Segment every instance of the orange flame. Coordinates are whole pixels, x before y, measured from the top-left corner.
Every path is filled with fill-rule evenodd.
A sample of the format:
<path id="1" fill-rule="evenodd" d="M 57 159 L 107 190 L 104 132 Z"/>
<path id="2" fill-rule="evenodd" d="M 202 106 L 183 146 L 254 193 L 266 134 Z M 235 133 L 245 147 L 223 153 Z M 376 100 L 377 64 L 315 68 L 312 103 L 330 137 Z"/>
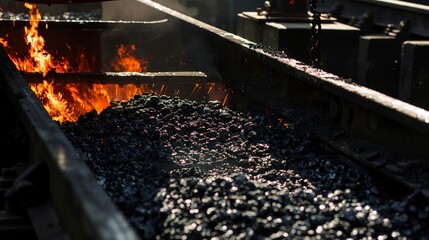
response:
<path id="1" fill-rule="evenodd" d="M 31 84 L 30 87 L 33 90 L 44 105 L 45 108 L 50 115 L 53 120 L 61 122 L 67 121 L 76 121 L 77 119 L 74 113 L 73 109 L 68 106 L 68 102 L 63 97 L 62 93 L 55 93 L 53 85 L 45 80 L 44 79 L 43 84 Z"/>
<path id="2" fill-rule="evenodd" d="M 136 58 L 134 53 L 136 49 L 136 47 L 134 44 L 130 44 L 129 47 L 124 46 L 126 45 L 120 44 L 118 49 L 117 51 L 117 55 L 114 60 L 113 59 L 112 65 L 115 71 L 120 72 L 146 72 L 148 69 L 148 62 L 145 60 Z"/>
<path id="3" fill-rule="evenodd" d="M 61 123 L 68 121 L 73 122 L 77 121 L 78 117 L 90 111 L 95 110 L 99 113 L 108 106 L 114 100 L 128 100 L 137 94 L 141 94 L 151 88 L 146 83 L 139 86 L 131 84 L 122 85 L 112 84 L 94 84 L 90 85 L 83 83 L 71 83 L 63 85 L 43 80 L 43 83 L 29 84 L 31 89 L 41 101 L 52 119 Z M 41 19 L 41 15 L 35 4 L 24 3 L 30 13 L 30 27 L 25 27 L 25 34 L 24 38 L 27 45 L 29 56 L 23 58 L 15 57 L 16 53 L 8 53 L 9 57 L 14 63 L 18 70 L 29 72 L 38 72 L 45 76 L 48 72 L 53 71 L 60 73 L 71 72 L 91 72 L 91 64 L 84 52 L 80 54 L 77 69 L 72 69 L 67 59 L 63 58 L 54 58 L 49 52 L 44 49 L 45 45 L 45 40 L 38 32 L 38 25 Z M 120 44 L 118 47 L 117 54 L 112 61 L 111 65 L 114 71 L 123 72 L 143 72 L 148 71 L 148 61 L 135 57 L 136 46 L 133 44 L 128 45 Z M 200 91 L 202 85 L 197 83 L 191 94 L 191 98 Z M 4 47 L 8 47 L 8 42 L 0 37 L 0 42 Z M 207 93 L 211 95 L 215 85 L 206 85 L 209 89 Z M 167 90 L 163 83 L 158 94 L 160 95 Z M 181 89 L 176 89 L 173 94 L 179 95 Z M 223 106 L 227 103 L 228 95 L 224 97 Z M 67 46 L 71 51 L 71 46 Z"/>
<path id="4" fill-rule="evenodd" d="M 73 83 L 66 84 L 62 92 L 67 92 L 69 101 L 64 100 L 63 95 L 59 94 L 53 94 L 53 91 L 58 89 L 53 86 L 53 83 L 47 83 L 45 80 L 43 84 L 30 84 L 32 89 L 41 100 L 52 119 L 61 122 L 69 121 L 73 122 L 77 121 L 78 117 L 90 111 L 95 110 L 99 113 L 104 109 L 109 106 L 110 102 L 114 100 L 127 100 L 138 94 L 142 94 L 146 88 L 143 86 L 138 86 L 131 84 L 126 84 L 122 86 L 115 84 L 92 84 L 89 88 L 87 84 Z M 127 59 L 124 61 L 131 63 L 144 62 L 129 55 L 127 57 L 123 58 L 122 53 L 128 51 L 126 46 L 122 45 L 118 52 L 118 54 L 111 65 L 116 69 L 120 69 L 123 71 L 135 72 L 144 69 L 138 64 L 132 64 L 128 65 L 123 63 L 121 59 Z M 88 63 L 82 60 L 79 65 L 79 71 L 88 71 Z M 85 55 L 82 52 L 79 58 L 84 59 Z M 46 91 L 42 91 L 45 87 Z"/>
<path id="5" fill-rule="evenodd" d="M 41 101 L 52 119 L 61 122 L 69 121 L 72 122 L 77 121 L 79 116 L 94 109 L 99 113 L 110 104 L 111 100 L 128 100 L 136 94 L 142 94 L 145 87 L 128 84 L 121 86 L 110 84 L 105 85 L 99 84 L 94 84 L 90 87 L 84 84 L 76 84 L 76 83 L 59 86 L 44 80 L 43 83 L 35 84 L 29 84 L 31 89 Z M 63 58 L 59 60 L 54 59 L 50 53 L 44 49 L 45 45 L 45 40 L 38 32 L 38 25 L 41 19 L 41 15 L 35 4 L 24 3 L 29 10 L 30 16 L 30 27 L 25 27 L 25 34 L 24 38 L 28 48 L 29 57 L 21 59 L 10 54 L 9 56 L 19 70 L 29 72 L 38 72 L 45 76 L 50 71 L 61 73 L 73 71 L 68 61 Z M 129 46 L 121 44 L 118 49 L 117 55 L 112 62 L 112 67 L 117 71 L 141 72 L 148 70 L 148 62 L 137 58 L 134 55 L 136 48 L 133 44 Z M 79 56 L 80 62 L 77 70 L 81 72 L 90 71 L 90 65 L 84 53 Z M 0 37 L 0 42 L 4 47 L 8 47 L 8 42 Z"/>
<path id="6" fill-rule="evenodd" d="M 45 43 L 44 38 L 38 34 L 38 25 L 41 18 L 41 15 L 35 4 L 25 3 L 25 7 L 29 8 L 30 18 L 30 28 L 25 27 L 25 40 L 27 45 L 29 45 L 29 53 L 30 57 L 21 61 L 20 59 L 16 59 L 15 65 L 19 66 L 18 68 L 23 71 L 32 72 L 40 72 L 45 76 L 49 71 L 54 70 L 57 72 L 66 72 L 69 67 L 69 65 L 67 61 L 63 59 L 63 62 L 55 61 L 49 53 L 44 49 Z"/>
<path id="7" fill-rule="evenodd" d="M 0 36 L 0 44 L 4 45 L 3 46 L 3 47 L 7 47 L 8 46 L 8 42 L 2 38 Z"/>

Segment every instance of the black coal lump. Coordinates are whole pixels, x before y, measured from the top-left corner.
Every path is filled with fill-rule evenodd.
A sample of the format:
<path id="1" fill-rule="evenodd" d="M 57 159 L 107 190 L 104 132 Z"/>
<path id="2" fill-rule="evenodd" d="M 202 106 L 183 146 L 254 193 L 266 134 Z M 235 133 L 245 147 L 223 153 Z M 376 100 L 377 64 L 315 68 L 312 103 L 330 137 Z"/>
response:
<path id="1" fill-rule="evenodd" d="M 327 149 L 311 134 L 302 134 L 307 130 L 291 122 L 288 127 L 268 110 L 251 113 L 234 111 L 218 102 L 196 102 L 174 97 L 145 94 L 137 95 L 128 101 L 114 102 L 99 114 L 92 112 L 82 116 L 74 123 L 66 123 L 59 125 L 95 175 L 101 186 L 124 213 L 143 239 L 399 239 L 428 239 L 429 208 L 427 199 L 416 194 L 403 199 L 392 199 L 383 194 L 371 182 L 368 174 L 344 164 L 336 153 Z"/>

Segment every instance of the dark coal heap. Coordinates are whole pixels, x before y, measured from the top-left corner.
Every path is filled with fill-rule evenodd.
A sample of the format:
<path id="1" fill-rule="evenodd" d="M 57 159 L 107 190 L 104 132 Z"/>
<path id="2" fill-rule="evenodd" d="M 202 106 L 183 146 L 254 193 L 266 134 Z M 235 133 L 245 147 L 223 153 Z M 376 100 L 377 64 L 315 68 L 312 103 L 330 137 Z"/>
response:
<path id="1" fill-rule="evenodd" d="M 370 182 L 370 177 L 364 172 L 345 164 L 339 155 L 322 144 L 304 129 L 298 129 L 291 123 L 288 128 L 274 114 L 263 110 L 251 113 L 240 113 L 223 106 L 218 102 L 196 102 L 164 96 L 146 94 L 137 96 L 126 102 L 114 102 L 99 115 L 95 111 L 80 117 L 77 122 L 59 125 L 92 170 L 100 184 L 111 198 L 124 213 L 143 239 L 302 239 L 306 237 L 310 239 L 427 239 L 429 212 L 428 202 L 417 193 L 400 200 L 389 199 Z"/>

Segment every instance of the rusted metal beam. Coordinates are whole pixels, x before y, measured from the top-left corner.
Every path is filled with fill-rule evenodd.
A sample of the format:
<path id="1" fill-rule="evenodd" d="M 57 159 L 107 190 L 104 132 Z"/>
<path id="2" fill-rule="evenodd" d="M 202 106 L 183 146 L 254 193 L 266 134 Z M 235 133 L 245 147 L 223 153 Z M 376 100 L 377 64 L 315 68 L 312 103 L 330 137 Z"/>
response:
<path id="1" fill-rule="evenodd" d="M 181 72 L 146 72 L 142 73 L 136 72 L 108 72 L 98 73 L 94 72 L 72 73 L 59 73 L 51 72 L 44 76 L 40 73 L 35 73 L 21 72 L 28 83 L 40 83 L 44 80 L 52 81 L 54 83 L 64 84 L 71 83 L 82 83 L 113 84 L 135 84 L 158 83 L 190 84 L 195 83 L 207 83 L 220 82 L 219 76 L 215 74 L 208 75 L 207 73 L 196 71 L 185 71 Z"/>

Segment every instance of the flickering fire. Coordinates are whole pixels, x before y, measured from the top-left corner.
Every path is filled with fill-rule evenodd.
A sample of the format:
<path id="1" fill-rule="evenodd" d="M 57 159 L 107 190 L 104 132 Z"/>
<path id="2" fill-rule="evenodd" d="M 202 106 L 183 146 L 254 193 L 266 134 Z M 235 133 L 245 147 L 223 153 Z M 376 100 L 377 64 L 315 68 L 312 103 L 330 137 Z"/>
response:
<path id="1" fill-rule="evenodd" d="M 131 84 L 127 84 L 123 86 L 119 86 L 115 84 L 94 84 L 89 87 L 83 83 L 81 84 L 71 83 L 64 86 L 59 86 L 45 80 L 41 84 L 29 84 L 33 91 L 41 101 L 52 119 L 61 122 L 69 121 L 72 122 L 76 121 L 80 115 L 90 111 L 95 110 L 99 113 L 109 105 L 112 100 L 128 100 L 136 94 L 140 94 L 144 92 L 144 86 L 138 86 Z M 45 41 L 43 37 L 38 35 L 38 26 L 41 19 L 41 15 L 35 4 L 24 3 L 29 10 L 30 18 L 30 27 L 25 27 L 25 43 L 27 44 L 29 56 L 21 59 L 10 54 L 8 55 L 20 71 L 42 73 L 44 77 L 50 71 L 54 71 L 58 73 L 73 72 L 91 72 L 90 65 L 87 61 L 84 53 L 80 54 L 80 61 L 78 69 L 72 69 L 67 59 L 63 58 L 57 59 L 44 49 L 45 45 Z M 121 44 L 117 51 L 117 55 L 112 62 L 112 66 L 115 71 L 138 72 L 143 72 L 148 70 L 148 62 L 133 56 L 136 49 L 135 45 L 125 45 Z M 6 40 L 0 38 L 0 43 L 7 48 L 8 44 Z"/>
<path id="2" fill-rule="evenodd" d="M 54 60 L 51 54 L 44 49 L 45 41 L 43 37 L 39 36 L 37 28 L 39 23 L 41 19 L 41 15 L 35 4 L 25 3 L 25 7 L 29 8 L 30 20 L 30 27 L 25 27 L 25 41 L 29 48 L 29 57 L 22 60 L 16 59 L 15 65 L 19 66 L 18 68 L 23 71 L 30 72 L 40 72 L 44 76 L 51 70 L 55 69 L 56 72 L 67 72 L 69 65 L 68 61 L 65 59 L 58 60 Z"/>
<path id="3" fill-rule="evenodd" d="M 137 94 L 143 93 L 146 88 L 145 85 L 138 86 L 131 84 L 126 84 L 122 86 L 115 84 L 94 84 L 90 85 L 83 83 L 70 83 L 66 84 L 64 89 L 60 89 L 62 93 L 67 92 L 69 101 L 65 101 L 61 93 L 55 94 L 55 92 L 43 91 L 36 89 L 42 89 L 50 90 L 45 87 L 56 88 L 45 81 L 43 84 L 30 84 L 31 88 L 41 100 L 52 119 L 61 122 L 69 121 L 73 122 L 77 120 L 79 116 L 95 109 L 99 113 L 104 109 L 109 106 L 110 102 L 114 100 L 127 100 Z M 145 62 L 128 53 L 127 46 L 121 45 L 117 52 L 117 55 L 111 65 L 118 71 L 131 72 L 140 72 L 143 70 L 147 70 L 147 66 L 141 66 L 140 63 Z M 88 64 L 81 60 L 78 72 L 89 72 Z M 125 59 L 126 62 L 131 63 L 128 65 L 123 63 L 120 59 Z M 80 58 L 84 58 L 83 52 Z"/>
<path id="4" fill-rule="evenodd" d="M 3 46 L 7 46 L 8 44 L 8 42 L 2 38 L 0 36 L 0 42 Z"/>
<path id="5" fill-rule="evenodd" d="M 123 44 L 120 44 L 118 49 L 117 51 L 117 55 L 113 61 L 112 62 L 112 66 L 115 71 L 120 72 L 130 71 L 137 72 L 147 72 L 148 70 L 148 62 L 145 60 L 136 58 L 134 53 L 136 49 L 136 47 L 134 44 L 130 44 L 128 47 Z"/>
<path id="6" fill-rule="evenodd" d="M 157 92 L 154 87 L 147 84 L 136 85 L 132 84 L 119 85 L 117 84 L 88 84 L 84 82 L 80 83 L 55 84 L 44 79 L 42 83 L 28 83 L 31 89 L 41 101 L 49 115 L 52 119 L 61 123 L 66 122 L 75 122 L 82 115 L 93 110 L 99 113 L 108 106 L 114 100 L 128 100 L 137 94 L 141 94 L 150 90 L 160 95 L 167 92 L 167 88 L 163 83 Z M 17 54 L 11 50 L 6 40 L 0 37 L 0 42 L 8 52 L 9 57 L 20 71 L 40 73 L 45 77 L 50 72 L 62 73 L 73 72 L 91 72 L 94 59 L 92 59 L 83 52 L 79 54 L 79 62 L 77 67 L 73 68 L 65 57 L 53 57 L 45 48 L 45 39 L 39 35 L 38 28 L 41 19 L 41 15 L 35 4 L 24 3 L 29 10 L 30 20 L 30 26 L 24 28 L 25 36 L 24 35 L 25 42 L 28 47 L 28 57 L 21 58 L 16 56 Z M 134 44 L 119 44 L 116 55 L 110 64 L 113 70 L 119 72 L 148 72 L 148 62 L 144 59 L 140 59 L 135 55 L 136 47 Z M 216 98 L 224 97 L 222 104 L 225 106 L 228 100 L 228 95 L 224 96 L 219 88 L 215 88 L 215 83 L 210 83 L 202 84 L 196 83 L 190 97 L 195 97 L 204 85 L 208 90 L 207 94 Z M 178 96 L 181 89 L 175 89 L 172 94 Z M 72 48 L 68 45 L 66 45 L 71 52 Z M 44 27 L 48 28 L 47 23 Z"/>

